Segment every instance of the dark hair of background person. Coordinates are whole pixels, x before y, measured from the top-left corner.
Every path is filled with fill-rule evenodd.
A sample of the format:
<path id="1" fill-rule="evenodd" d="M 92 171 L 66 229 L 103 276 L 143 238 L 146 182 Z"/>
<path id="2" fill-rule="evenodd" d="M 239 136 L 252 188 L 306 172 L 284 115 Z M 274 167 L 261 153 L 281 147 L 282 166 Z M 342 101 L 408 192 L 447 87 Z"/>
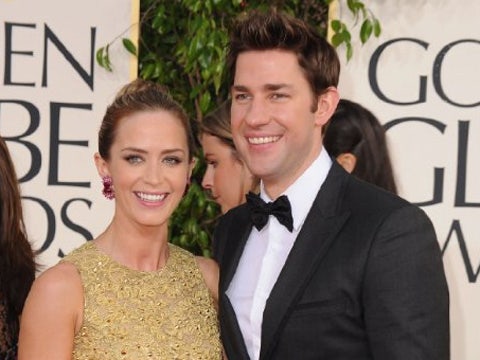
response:
<path id="1" fill-rule="evenodd" d="M 35 255 L 28 240 L 24 222 L 19 186 L 13 162 L 5 142 L 0 136 L 0 358 L 13 358 L 18 339 L 19 325 L 19 317 L 23 309 L 24 303 L 35 277 L 36 268 Z"/>
<path id="2" fill-rule="evenodd" d="M 397 190 L 390 158 L 384 129 L 377 118 L 367 109 L 361 105 L 349 100 L 341 99 L 334 114 L 327 125 L 324 131 L 323 143 L 329 155 L 335 158 L 342 154 L 349 153 L 353 154 L 356 158 L 356 162 L 352 174 L 365 181 L 372 183 L 393 193 L 397 194 Z"/>
<path id="3" fill-rule="evenodd" d="M 240 53 L 252 50 L 267 50 L 274 49 L 285 50 L 296 54 L 299 64 L 304 71 L 314 95 L 319 96 L 329 87 L 338 85 L 340 69 L 340 62 L 335 49 L 309 25 L 299 19 L 283 13 L 279 16 L 276 10 L 272 9 L 268 14 L 257 11 L 250 12 L 248 19 L 248 26 L 245 26 L 242 16 L 234 25 L 231 31 L 226 63 L 230 84 L 233 84 L 237 58 Z M 312 111 L 316 111 L 317 101 L 315 101 Z"/>

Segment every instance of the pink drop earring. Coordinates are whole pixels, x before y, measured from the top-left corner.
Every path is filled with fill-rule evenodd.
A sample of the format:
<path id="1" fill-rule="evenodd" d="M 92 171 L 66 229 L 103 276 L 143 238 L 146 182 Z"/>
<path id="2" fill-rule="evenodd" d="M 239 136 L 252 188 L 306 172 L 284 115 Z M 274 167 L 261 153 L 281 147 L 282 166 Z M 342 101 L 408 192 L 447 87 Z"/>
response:
<path id="1" fill-rule="evenodd" d="M 102 192 L 105 197 L 110 200 L 114 199 L 115 197 L 115 195 L 113 187 L 113 182 L 111 177 L 109 176 L 103 176 L 102 178 L 103 188 Z"/>

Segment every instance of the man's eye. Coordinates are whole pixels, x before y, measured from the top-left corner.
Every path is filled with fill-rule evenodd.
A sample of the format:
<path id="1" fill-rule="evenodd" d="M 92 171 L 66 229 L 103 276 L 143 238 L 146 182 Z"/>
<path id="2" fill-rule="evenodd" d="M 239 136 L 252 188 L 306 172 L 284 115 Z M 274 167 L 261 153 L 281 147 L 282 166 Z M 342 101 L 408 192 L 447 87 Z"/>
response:
<path id="1" fill-rule="evenodd" d="M 248 95 L 246 94 L 237 94 L 234 96 L 237 101 L 242 101 L 247 99 L 248 97 Z"/>
<path id="2" fill-rule="evenodd" d="M 270 96 L 274 99 L 279 99 L 286 98 L 287 96 L 286 94 L 280 93 L 275 93 Z"/>

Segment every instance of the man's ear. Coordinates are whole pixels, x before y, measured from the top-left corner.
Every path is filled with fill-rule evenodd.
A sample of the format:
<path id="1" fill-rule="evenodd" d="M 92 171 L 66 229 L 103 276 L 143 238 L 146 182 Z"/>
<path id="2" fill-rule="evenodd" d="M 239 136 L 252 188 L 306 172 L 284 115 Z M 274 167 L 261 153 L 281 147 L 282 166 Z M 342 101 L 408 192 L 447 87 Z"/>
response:
<path id="1" fill-rule="evenodd" d="M 344 168 L 347 172 L 352 173 L 356 165 L 356 160 L 357 162 L 356 156 L 351 153 L 342 153 L 336 157 L 337 162 Z"/>
<path id="2" fill-rule="evenodd" d="M 326 89 L 318 98 L 317 109 L 315 113 L 316 117 L 316 124 L 320 126 L 324 126 L 329 120 L 335 111 L 337 107 L 339 100 L 339 94 L 336 87 L 331 86 Z"/>
<path id="3" fill-rule="evenodd" d="M 110 175 L 107 162 L 102 158 L 98 152 L 94 154 L 94 160 L 97 170 L 97 171 L 100 176 L 101 177 L 108 176 Z"/>

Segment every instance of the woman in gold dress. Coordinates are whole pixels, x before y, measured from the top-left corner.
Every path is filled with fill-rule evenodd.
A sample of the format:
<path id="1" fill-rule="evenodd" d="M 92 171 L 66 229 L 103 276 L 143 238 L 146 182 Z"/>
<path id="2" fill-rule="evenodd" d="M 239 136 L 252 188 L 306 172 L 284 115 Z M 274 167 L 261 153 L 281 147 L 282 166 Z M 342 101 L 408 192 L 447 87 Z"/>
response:
<path id="1" fill-rule="evenodd" d="M 192 171 L 194 143 L 188 119 L 184 111 L 159 85 L 141 80 L 136 80 L 123 88 L 108 108 L 99 132 L 99 151 L 95 156 L 95 163 L 104 184 L 103 194 L 110 199 L 115 199 L 115 209 L 112 221 L 102 234 L 65 257 L 59 264 L 47 270 L 35 281 L 26 302 L 20 330 L 19 359 L 105 359 L 221 359 L 221 353 L 215 305 L 217 295 L 218 269 L 214 260 L 194 256 L 182 249 L 168 243 L 168 222 L 184 193 Z"/>

